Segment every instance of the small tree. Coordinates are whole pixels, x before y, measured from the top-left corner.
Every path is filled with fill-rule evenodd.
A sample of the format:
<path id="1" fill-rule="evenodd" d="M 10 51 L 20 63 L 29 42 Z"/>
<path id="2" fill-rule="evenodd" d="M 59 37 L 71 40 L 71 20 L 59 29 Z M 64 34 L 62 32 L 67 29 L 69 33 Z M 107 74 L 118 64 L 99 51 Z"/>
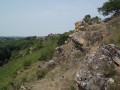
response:
<path id="1" fill-rule="evenodd" d="M 113 13 L 114 14 L 120 12 L 120 0 L 109 0 L 109 1 L 104 3 L 102 7 L 98 8 L 99 13 L 104 14 L 102 15 L 106 16 Z"/>
<path id="2" fill-rule="evenodd" d="M 90 15 L 86 15 L 83 19 L 85 22 L 89 22 L 91 20 L 91 16 Z"/>

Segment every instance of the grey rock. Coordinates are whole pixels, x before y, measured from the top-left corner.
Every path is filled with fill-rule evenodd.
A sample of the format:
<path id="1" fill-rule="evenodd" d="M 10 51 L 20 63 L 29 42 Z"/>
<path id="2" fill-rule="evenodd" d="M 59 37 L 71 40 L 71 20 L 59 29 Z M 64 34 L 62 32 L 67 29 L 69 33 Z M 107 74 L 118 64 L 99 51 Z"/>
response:
<path id="1" fill-rule="evenodd" d="M 80 62 L 80 66 L 75 78 L 76 81 L 78 85 L 78 90 L 107 90 L 108 87 L 110 83 L 114 84 L 115 82 L 113 78 L 115 76 L 114 73 L 117 72 L 116 69 L 117 68 L 119 64 L 120 58 L 118 55 L 120 51 L 117 47 L 114 46 L 116 45 L 110 44 L 108 45 L 103 45 L 98 48 L 94 53 L 88 54 L 86 56 L 84 60 Z M 117 58 L 117 60 L 115 59 Z M 115 61 L 116 60 L 116 63 Z"/>

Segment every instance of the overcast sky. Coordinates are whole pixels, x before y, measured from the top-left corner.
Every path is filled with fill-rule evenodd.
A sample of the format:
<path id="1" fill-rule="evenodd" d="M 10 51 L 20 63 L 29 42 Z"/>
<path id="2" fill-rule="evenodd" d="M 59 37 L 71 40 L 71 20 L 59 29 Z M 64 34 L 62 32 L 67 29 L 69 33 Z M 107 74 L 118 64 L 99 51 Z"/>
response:
<path id="1" fill-rule="evenodd" d="M 75 22 L 80 20 L 87 14 L 91 14 L 91 16 L 96 16 L 96 15 L 101 17 L 104 18 L 103 16 L 99 15 L 98 11 L 97 13 L 97 8 L 101 6 L 102 6 L 103 3 L 107 1 L 108 0 L 0 0 L 0 36 L 42 36 L 46 35 L 50 33 L 61 33 L 74 29 L 74 24 Z"/>

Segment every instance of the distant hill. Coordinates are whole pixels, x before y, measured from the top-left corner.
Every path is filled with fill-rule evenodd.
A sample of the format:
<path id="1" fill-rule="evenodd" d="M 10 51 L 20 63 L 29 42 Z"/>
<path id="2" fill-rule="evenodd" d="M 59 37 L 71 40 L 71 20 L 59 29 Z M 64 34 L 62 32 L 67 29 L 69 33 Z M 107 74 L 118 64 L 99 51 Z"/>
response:
<path id="1" fill-rule="evenodd" d="M 0 36 L 0 40 L 11 39 L 15 39 L 26 38 L 24 37 L 11 36 Z"/>

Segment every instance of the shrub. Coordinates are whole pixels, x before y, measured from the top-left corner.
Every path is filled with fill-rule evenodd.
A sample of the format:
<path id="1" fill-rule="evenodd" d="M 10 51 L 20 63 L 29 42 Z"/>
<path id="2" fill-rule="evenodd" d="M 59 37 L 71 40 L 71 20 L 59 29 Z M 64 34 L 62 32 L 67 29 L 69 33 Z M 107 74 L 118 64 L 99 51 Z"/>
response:
<path id="1" fill-rule="evenodd" d="M 68 39 L 69 35 L 68 33 L 63 33 L 65 34 L 61 34 L 58 40 L 58 44 L 59 46 L 63 44 L 64 44 L 64 42 Z"/>
<path id="2" fill-rule="evenodd" d="M 101 19 L 100 17 L 96 16 L 94 17 L 90 20 L 94 23 L 99 23 Z"/>
<path id="3" fill-rule="evenodd" d="M 31 62 L 27 60 L 26 62 L 25 60 L 23 67 L 24 65 L 24 69 L 28 69 L 29 67 L 30 65 L 31 67 Z"/>
<path id="4" fill-rule="evenodd" d="M 48 48 L 47 48 L 42 52 L 40 57 L 39 60 L 42 61 L 46 61 L 52 59 L 53 55 L 55 51 L 54 48 L 50 47 Z"/>
<path id="5" fill-rule="evenodd" d="M 39 79 L 43 78 L 46 74 L 47 73 L 43 70 L 38 70 L 36 71 L 37 79 Z"/>
<path id="6" fill-rule="evenodd" d="M 91 18 L 91 16 L 89 15 L 84 15 L 86 16 L 82 19 L 86 22 L 90 22 Z"/>

